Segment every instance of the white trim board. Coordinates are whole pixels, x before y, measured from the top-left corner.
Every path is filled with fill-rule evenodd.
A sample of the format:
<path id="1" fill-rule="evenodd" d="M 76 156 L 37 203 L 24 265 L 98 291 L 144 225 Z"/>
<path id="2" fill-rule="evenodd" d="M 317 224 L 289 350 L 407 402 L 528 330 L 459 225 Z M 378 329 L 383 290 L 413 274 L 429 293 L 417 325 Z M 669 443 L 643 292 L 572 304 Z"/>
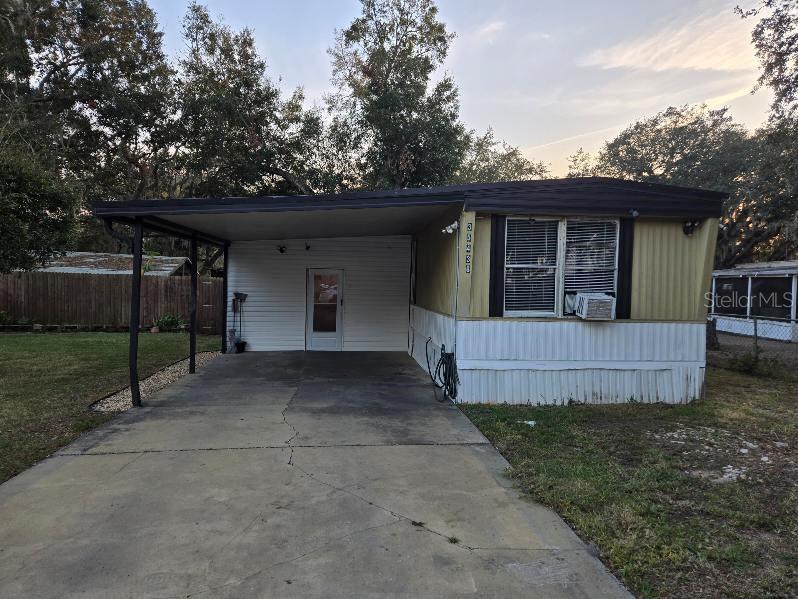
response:
<path id="1" fill-rule="evenodd" d="M 651 361 L 578 360 L 562 361 L 498 360 L 459 360 L 457 364 L 458 370 L 577 370 L 596 369 L 632 371 L 637 370 L 671 370 L 678 367 L 690 367 L 705 368 L 705 362 L 699 361 L 677 361 L 673 362 Z"/>

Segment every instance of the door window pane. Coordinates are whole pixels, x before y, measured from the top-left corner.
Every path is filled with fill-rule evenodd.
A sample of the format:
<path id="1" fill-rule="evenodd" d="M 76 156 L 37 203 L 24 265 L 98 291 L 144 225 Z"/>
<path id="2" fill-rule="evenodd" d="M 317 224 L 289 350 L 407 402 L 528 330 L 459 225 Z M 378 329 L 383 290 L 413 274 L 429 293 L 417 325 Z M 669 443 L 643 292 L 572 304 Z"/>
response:
<path id="1" fill-rule="evenodd" d="M 336 327 L 337 308 L 336 304 L 314 304 L 313 325 L 313 332 L 336 332 Z"/>
<path id="2" fill-rule="evenodd" d="M 338 285 L 337 276 L 333 274 L 314 274 L 314 303 L 319 304 L 333 304 L 337 303 Z"/>
<path id="3" fill-rule="evenodd" d="M 336 332 L 337 326 L 338 278 L 336 274 L 314 274 L 314 284 L 313 295 L 314 299 L 313 312 L 313 332 Z"/>

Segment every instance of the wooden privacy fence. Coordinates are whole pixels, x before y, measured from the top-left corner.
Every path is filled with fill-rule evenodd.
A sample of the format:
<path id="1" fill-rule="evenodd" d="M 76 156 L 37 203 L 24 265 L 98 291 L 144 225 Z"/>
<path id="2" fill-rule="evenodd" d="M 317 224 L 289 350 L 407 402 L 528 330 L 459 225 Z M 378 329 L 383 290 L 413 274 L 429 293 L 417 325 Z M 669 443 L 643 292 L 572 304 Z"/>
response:
<path id="1" fill-rule="evenodd" d="M 74 325 L 85 327 L 127 328 L 129 324 L 132 275 L 81 274 L 42 272 L 18 272 L 0 276 L 0 311 L 4 311 L 14 321 L 26 320 L 42 325 Z M 189 319 L 190 277 L 146 276 L 142 277 L 141 304 L 141 327 L 149 328 L 155 319 L 166 314 L 178 315 L 187 323 Z M 198 334 L 221 334 L 224 303 L 222 298 L 223 282 L 221 278 L 200 278 L 198 292 Z"/>

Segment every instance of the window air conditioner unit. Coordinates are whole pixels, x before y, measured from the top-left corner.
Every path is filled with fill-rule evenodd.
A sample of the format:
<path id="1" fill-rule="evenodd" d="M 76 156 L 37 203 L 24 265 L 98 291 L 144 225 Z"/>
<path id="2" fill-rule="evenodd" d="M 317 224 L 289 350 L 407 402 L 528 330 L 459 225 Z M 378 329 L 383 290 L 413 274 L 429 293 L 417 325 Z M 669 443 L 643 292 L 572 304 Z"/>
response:
<path id="1" fill-rule="evenodd" d="M 576 315 L 585 320 L 615 320 L 616 299 L 614 297 L 601 293 L 577 293 L 576 298 Z"/>

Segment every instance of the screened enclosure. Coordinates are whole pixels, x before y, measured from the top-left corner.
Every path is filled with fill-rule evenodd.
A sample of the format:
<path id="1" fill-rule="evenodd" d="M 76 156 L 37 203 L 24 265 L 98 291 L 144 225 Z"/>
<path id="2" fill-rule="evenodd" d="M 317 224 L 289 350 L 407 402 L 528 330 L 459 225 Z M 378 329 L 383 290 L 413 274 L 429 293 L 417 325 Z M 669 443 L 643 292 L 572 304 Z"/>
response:
<path id="1" fill-rule="evenodd" d="M 743 335 L 756 336 L 783 341 L 798 341 L 798 328 L 796 324 L 796 310 L 795 299 L 798 274 L 798 262 L 773 262 L 741 265 L 733 269 L 714 272 L 713 280 L 710 317 L 716 319 L 718 331 Z"/>

